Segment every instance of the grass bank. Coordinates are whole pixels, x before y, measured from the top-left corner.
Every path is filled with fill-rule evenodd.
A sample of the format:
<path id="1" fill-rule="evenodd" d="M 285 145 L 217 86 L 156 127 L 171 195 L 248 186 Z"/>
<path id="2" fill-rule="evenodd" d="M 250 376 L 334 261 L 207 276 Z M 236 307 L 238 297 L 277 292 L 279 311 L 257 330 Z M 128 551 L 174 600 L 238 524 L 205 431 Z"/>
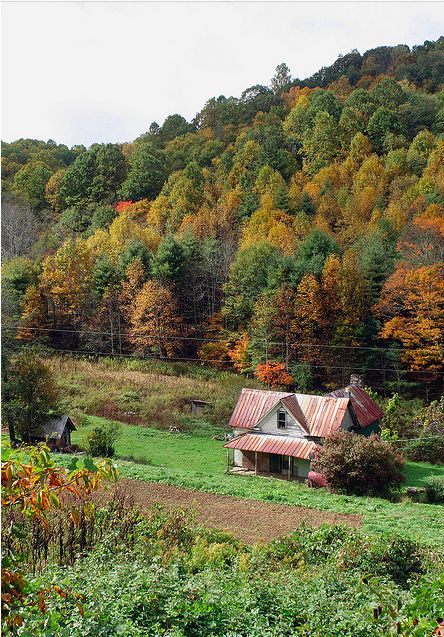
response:
<path id="1" fill-rule="evenodd" d="M 77 420 L 85 413 L 126 423 L 167 430 L 174 425 L 184 432 L 210 435 L 222 431 L 228 421 L 234 406 L 243 387 L 262 387 L 257 381 L 229 372 L 187 363 L 175 363 L 150 359 L 128 359 L 64 357 L 58 356 L 48 360 L 63 399 L 63 409 Z M 191 414 L 191 402 L 194 398 L 209 402 L 205 412 L 199 415 Z"/>

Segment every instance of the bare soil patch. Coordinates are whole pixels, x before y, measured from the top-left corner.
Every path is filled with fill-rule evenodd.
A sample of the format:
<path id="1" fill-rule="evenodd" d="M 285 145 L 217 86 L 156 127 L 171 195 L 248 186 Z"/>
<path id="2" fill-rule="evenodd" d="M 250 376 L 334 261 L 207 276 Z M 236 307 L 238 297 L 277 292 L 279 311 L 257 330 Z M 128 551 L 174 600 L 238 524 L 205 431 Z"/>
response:
<path id="1" fill-rule="evenodd" d="M 206 526 L 228 531 L 246 543 L 261 541 L 267 542 L 280 537 L 294 530 L 303 523 L 317 526 L 323 523 L 336 524 L 345 524 L 352 527 L 359 527 L 363 516 L 344 514 L 282 504 L 278 504 L 238 498 L 224 495 L 212 494 L 190 489 L 155 483 L 148 483 L 140 480 L 120 479 L 118 488 L 124 488 L 134 501 L 134 504 L 147 509 L 158 503 L 168 510 L 179 507 L 195 512 L 197 522 Z"/>

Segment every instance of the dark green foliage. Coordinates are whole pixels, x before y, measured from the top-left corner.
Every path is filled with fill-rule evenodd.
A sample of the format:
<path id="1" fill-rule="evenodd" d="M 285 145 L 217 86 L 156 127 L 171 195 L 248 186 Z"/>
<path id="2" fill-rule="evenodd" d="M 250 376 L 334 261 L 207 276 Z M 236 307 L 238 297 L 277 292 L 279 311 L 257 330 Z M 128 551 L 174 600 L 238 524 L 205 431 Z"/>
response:
<path id="1" fill-rule="evenodd" d="M 290 373 L 294 380 L 295 389 L 300 393 L 307 393 L 313 388 L 314 384 L 314 374 L 310 364 L 308 363 L 294 363 L 290 369 Z"/>
<path id="2" fill-rule="evenodd" d="M 297 167 L 297 161 L 288 144 L 286 136 L 281 127 L 275 124 L 263 124 L 250 129 L 243 139 L 243 143 L 249 140 L 257 142 L 260 148 L 258 159 L 260 166 L 267 165 L 281 173 L 287 180 Z"/>
<path id="3" fill-rule="evenodd" d="M 370 118 L 367 128 L 367 134 L 375 150 L 380 151 L 383 149 L 383 142 L 387 135 L 391 133 L 395 134 L 399 134 L 403 132 L 403 127 L 400 119 L 398 115 L 395 111 L 391 110 L 384 106 L 380 106 Z"/>
<path id="4" fill-rule="evenodd" d="M 125 158 L 119 146 L 112 144 L 106 144 L 98 148 L 95 159 L 95 164 L 94 175 L 91 186 L 90 195 L 93 200 L 98 202 L 103 201 L 107 201 L 114 202 L 116 198 L 116 193 L 122 183 L 126 173 L 126 163 Z"/>
<path id="5" fill-rule="evenodd" d="M 337 122 L 341 112 L 341 105 L 339 100 L 333 92 L 324 90 L 320 90 L 315 92 L 311 97 L 309 106 L 307 110 L 308 125 L 312 126 L 320 113 L 326 113 L 332 117 Z"/>
<path id="6" fill-rule="evenodd" d="M 375 303 L 379 297 L 383 285 L 388 276 L 392 273 L 397 255 L 395 243 L 384 233 L 380 229 L 368 236 L 364 237 L 360 243 L 359 250 L 359 262 L 366 282 L 368 298 L 371 304 Z"/>
<path id="7" fill-rule="evenodd" d="M 444 504 L 444 478 L 436 476 L 427 479 L 425 483 L 425 487 L 428 501 L 433 503 Z"/>
<path id="8" fill-rule="evenodd" d="M 23 350 L 6 363 L 6 368 L 4 372 L 4 377 L 2 397 L 2 408 L 4 420 L 8 426 L 10 434 L 12 440 L 19 439 L 28 443 L 42 423 L 51 415 L 58 412 L 58 394 L 51 371 L 42 361 L 37 351 L 28 348 Z"/>
<path id="9" fill-rule="evenodd" d="M 40 210 L 47 205 L 45 197 L 45 187 L 52 173 L 51 169 L 45 164 L 39 161 L 35 161 L 25 165 L 15 174 L 12 185 L 12 189 L 17 196 L 23 198 L 28 204 L 37 209 Z"/>
<path id="10" fill-rule="evenodd" d="M 57 224 L 55 228 L 54 234 L 59 237 L 61 241 L 68 236 L 74 234 L 82 234 L 90 227 L 92 215 L 91 209 L 87 205 L 77 204 L 79 205 L 66 208 L 60 216 Z"/>
<path id="11" fill-rule="evenodd" d="M 314 464 L 315 470 L 323 474 L 329 487 L 333 490 L 360 495 L 385 496 L 389 495 L 392 490 L 398 488 L 404 479 L 402 472 L 403 460 L 389 445 L 381 440 L 375 435 L 368 437 L 344 431 L 337 431 L 326 438 L 324 443 Z"/>
<path id="12" fill-rule="evenodd" d="M 404 128 L 409 138 L 412 138 L 424 129 L 432 129 L 440 106 L 438 99 L 434 96 L 419 92 L 409 92 L 407 101 L 403 104 L 400 110 L 401 117 L 404 125 Z"/>
<path id="13" fill-rule="evenodd" d="M 72 165 L 65 172 L 60 183 L 60 196 L 67 206 L 77 206 L 95 202 L 116 202 L 116 193 L 122 182 L 126 172 L 126 163 L 125 158 L 119 146 L 114 144 L 101 145 L 97 144 L 78 156 Z"/>
<path id="14" fill-rule="evenodd" d="M 153 276 L 161 280 L 170 281 L 178 280 L 184 273 L 186 265 L 186 253 L 184 248 L 181 243 L 177 241 L 171 234 L 163 239 L 153 260 L 152 267 Z"/>
<path id="15" fill-rule="evenodd" d="M 98 298 L 102 297 L 109 288 L 118 283 L 119 279 L 119 275 L 114 265 L 106 255 L 104 255 L 98 259 L 95 264 L 92 275 L 93 281 L 93 289 L 94 293 Z"/>
<path id="16" fill-rule="evenodd" d="M 63 175 L 60 186 L 60 195 L 66 207 L 75 206 L 83 203 L 89 198 L 90 192 L 94 177 L 95 161 L 95 151 L 89 150 L 79 155 L 71 166 L 67 169 Z"/>
<path id="17" fill-rule="evenodd" d="M 225 288 L 225 299 L 224 312 L 228 320 L 235 326 L 241 325 L 252 315 L 254 303 L 260 294 L 268 285 L 278 267 L 281 255 L 279 250 L 267 243 L 260 243 L 239 251 L 230 269 L 229 280 Z"/>
<path id="18" fill-rule="evenodd" d="M 128 172 L 126 178 L 119 191 L 119 198 L 126 201 L 133 201 L 145 198 L 153 198 L 159 193 L 166 178 L 165 154 L 150 143 L 140 143 L 136 147 L 130 159 Z"/>
<path id="19" fill-rule="evenodd" d="M 124 252 L 120 256 L 120 268 L 122 276 L 124 275 L 128 267 L 135 259 L 139 259 L 144 269 L 147 278 L 151 271 L 151 264 L 152 256 L 149 250 L 144 243 L 138 240 L 133 240 L 128 245 Z"/>
<path id="20" fill-rule="evenodd" d="M 114 422 L 109 422 L 95 427 L 84 437 L 83 446 L 88 454 L 97 457 L 113 457 L 115 450 L 115 443 L 121 433 L 121 424 Z"/>
<path id="21" fill-rule="evenodd" d="M 101 228 L 104 229 L 108 227 L 116 217 L 116 211 L 112 206 L 108 205 L 100 205 L 95 207 L 91 218 L 90 229 L 94 231 Z"/>
<path id="22" fill-rule="evenodd" d="M 187 133 L 192 132 L 193 126 L 187 122 L 185 118 L 179 114 L 175 114 L 167 117 L 164 122 L 158 133 L 161 137 L 163 141 L 168 141 L 173 139 L 177 137 L 185 135 Z"/>
<path id="23" fill-rule="evenodd" d="M 305 273 L 310 273 L 320 277 L 326 258 L 331 254 L 340 254 L 339 246 L 333 238 L 320 230 L 313 229 L 307 238 L 301 245 L 296 256 L 293 267 L 292 282 L 296 285 Z"/>
<path id="24" fill-rule="evenodd" d="M 394 79 L 389 77 L 382 80 L 371 90 L 370 95 L 373 100 L 378 106 L 390 109 L 395 110 L 406 100 L 406 96 L 402 88 Z"/>

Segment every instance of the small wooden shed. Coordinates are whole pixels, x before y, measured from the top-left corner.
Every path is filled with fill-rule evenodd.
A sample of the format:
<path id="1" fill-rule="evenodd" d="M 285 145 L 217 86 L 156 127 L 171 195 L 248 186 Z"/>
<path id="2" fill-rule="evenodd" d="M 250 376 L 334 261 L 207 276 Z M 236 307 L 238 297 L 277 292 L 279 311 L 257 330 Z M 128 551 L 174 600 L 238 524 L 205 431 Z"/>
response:
<path id="1" fill-rule="evenodd" d="M 51 449 L 62 449 L 67 446 L 71 446 L 71 431 L 75 431 L 76 427 L 68 415 L 64 415 L 50 418 L 42 424 L 32 437 L 32 442 L 46 442 Z"/>
<path id="2" fill-rule="evenodd" d="M 209 403 L 206 401 L 198 399 L 192 399 L 191 402 L 191 413 L 196 414 L 202 414 L 205 410 Z"/>

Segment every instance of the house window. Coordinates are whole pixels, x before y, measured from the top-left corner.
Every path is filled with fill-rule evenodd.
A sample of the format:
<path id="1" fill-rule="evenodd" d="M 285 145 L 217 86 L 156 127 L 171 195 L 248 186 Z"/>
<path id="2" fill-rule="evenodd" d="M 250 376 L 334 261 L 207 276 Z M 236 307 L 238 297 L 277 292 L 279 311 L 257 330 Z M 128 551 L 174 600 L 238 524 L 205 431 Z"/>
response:
<path id="1" fill-rule="evenodd" d="M 277 428 L 280 429 L 285 429 L 286 427 L 286 412 L 281 410 L 277 412 Z"/>

